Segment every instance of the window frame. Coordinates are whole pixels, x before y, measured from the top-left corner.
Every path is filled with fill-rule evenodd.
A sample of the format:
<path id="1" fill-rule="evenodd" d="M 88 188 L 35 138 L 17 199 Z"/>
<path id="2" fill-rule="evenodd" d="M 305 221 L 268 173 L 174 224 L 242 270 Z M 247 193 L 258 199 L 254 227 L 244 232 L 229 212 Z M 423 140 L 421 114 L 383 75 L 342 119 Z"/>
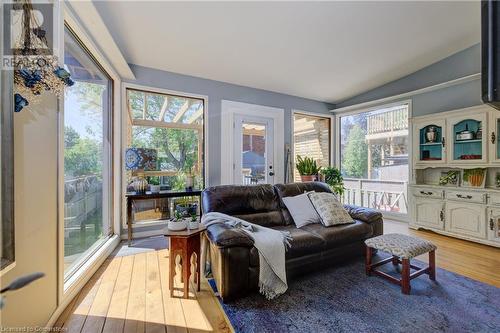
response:
<path id="1" fill-rule="evenodd" d="M 103 181 L 103 198 L 108 196 L 109 200 L 103 208 L 103 221 L 106 219 L 108 234 L 88 248 L 84 257 L 78 259 L 78 263 L 67 272 L 65 270 L 64 265 L 60 265 L 62 272 L 61 271 L 65 292 L 70 286 L 66 285 L 73 280 L 74 276 L 79 274 L 88 261 L 103 247 L 114 233 L 115 209 L 115 166 L 116 160 L 114 151 L 115 145 L 115 133 L 114 129 L 115 119 L 115 81 L 112 75 L 105 68 L 81 38 L 69 22 L 64 20 L 61 42 L 64 46 L 66 30 L 78 44 L 82 50 L 90 59 L 104 76 L 108 79 L 108 86 L 109 90 L 107 103 L 109 112 L 107 116 L 103 118 Z M 65 179 L 64 172 L 64 155 L 65 151 L 64 144 L 64 100 L 62 97 L 59 102 L 60 113 L 59 126 L 59 147 L 58 151 L 59 167 L 59 206 L 58 210 L 59 214 L 60 231 L 58 235 L 60 247 L 60 260 L 64 262 L 64 183 Z M 64 47 L 61 55 L 64 60 Z"/>
<path id="2" fill-rule="evenodd" d="M 16 255 L 14 200 L 14 124 L 13 111 L 8 112 L 1 112 L 0 119 L 0 131 L 1 135 L 0 144 L 0 152 L 4 159 L 6 156 L 6 161 L 2 160 L 2 169 L 0 175 L 0 209 L 1 227 L 0 234 L 2 246 L 1 250 L 0 267 L 0 272 L 3 274 L 15 265 Z M 4 97 L 7 96 L 12 96 L 13 76 L 9 71 L 1 71 L 2 84 L 0 84 L 0 95 Z M 13 110 L 12 98 L 3 98 L 0 103 L 3 110 Z M 8 236 L 7 242 L 5 241 Z"/>
<path id="3" fill-rule="evenodd" d="M 329 165 L 334 167 L 336 152 L 335 148 L 336 128 L 336 116 L 331 114 L 322 113 L 305 111 L 297 109 L 292 109 L 291 116 L 290 121 L 291 119 L 291 130 L 290 137 L 291 135 L 290 143 L 291 141 L 290 150 L 291 170 L 288 170 L 286 176 L 288 181 L 294 181 L 294 173 L 296 161 L 294 160 L 295 152 L 294 118 L 295 114 L 299 114 L 319 118 L 328 118 L 330 121 L 330 132 L 329 139 L 330 143 L 329 150 Z"/>
<path id="4" fill-rule="evenodd" d="M 380 109 L 394 107 L 399 105 L 408 104 L 408 147 L 407 147 L 409 159 L 408 166 L 408 184 L 414 184 L 414 174 L 412 167 L 411 156 L 413 156 L 413 114 L 412 99 L 402 99 L 393 102 L 374 104 L 368 107 L 363 107 L 351 109 L 347 111 L 335 113 L 335 127 L 336 131 L 335 140 L 335 166 L 341 171 L 341 118 L 347 116 L 379 110 Z M 403 214 L 380 210 L 384 218 L 405 222 L 409 222 L 411 217 L 410 212 Z"/>
<path id="5" fill-rule="evenodd" d="M 122 118 L 121 131 L 122 135 L 121 146 L 121 156 L 122 160 L 121 167 L 121 174 L 123 175 L 121 181 L 121 195 L 123 199 L 127 191 L 127 180 L 125 176 L 127 171 L 123 161 L 127 147 L 126 135 L 128 128 L 127 128 L 129 120 L 131 125 L 133 121 L 128 109 L 128 99 L 127 90 L 136 90 L 155 94 L 166 95 L 203 100 L 203 148 L 203 187 L 210 186 L 209 171 L 209 145 L 208 141 L 209 125 L 209 99 L 207 95 L 193 93 L 150 86 L 139 84 L 124 82 L 122 85 L 121 93 L 122 99 Z M 126 216 L 126 200 L 122 200 L 121 210 L 122 214 L 121 225 L 121 229 L 125 230 L 127 226 Z M 149 225 L 164 222 L 151 222 Z"/>

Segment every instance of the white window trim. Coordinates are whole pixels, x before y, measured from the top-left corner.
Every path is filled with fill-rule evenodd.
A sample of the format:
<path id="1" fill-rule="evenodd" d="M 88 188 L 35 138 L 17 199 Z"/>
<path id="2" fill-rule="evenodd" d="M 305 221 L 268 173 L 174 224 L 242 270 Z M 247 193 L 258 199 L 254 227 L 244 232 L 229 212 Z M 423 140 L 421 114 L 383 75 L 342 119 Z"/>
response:
<path id="1" fill-rule="evenodd" d="M 143 85 L 125 82 L 123 82 L 121 87 L 122 105 L 122 116 L 123 114 L 121 125 L 121 138 L 122 144 L 120 148 L 120 156 L 124 156 L 127 146 L 125 135 L 127 128 L 128 104 L 126 90 L 129 89 L 140 90 L 154 93 L 172 95 L 176 95 L 196 99 L 201 99 L 204 101 L 203 120 L 203 140 L 204 152 L 203 156 L 204 182 L 205 185 L 210 184 L 209 179 L 209 147 L 208 143 L 209 125 L 209 119 L 208 115 L 209 101 L 208 96 L 204 95 L 190 93 Z M 119 226 L 126 226 L 126 205 L 124 199 L 121 205 L 122 218 Z M 127 186 L 125 177 L 122 177 L 121 184 L 121 193 L 125 193 Z M 121 163 L 121 174 L 125 175 L 126 172 L 124 163 Z"/>
<path id="2" fill-rule="evenodd" d="M 233 144 L 234 130 L 233 124 L 235 114 L 246 116 L 258 116 L 262 117 L 273 118 L 274 122 L 274 162 L 275 176 L 274 183 L 282 183 L 284 179 L 284 109 L 262 105 L 234 101 L 226 100 L 221 100 L 221 147 L 220 184 L 233 184 L 233 171 L 232 164 L 234 160 L 234 148 Z M 230 147 L 227 146 L 230 142 Z"/>
<path id="3" fill-rule="evenodd" d="M 330 120 L 330 157 L 329 166 L 335 166 L 336 152 L 335 146 L 336 138 L 336 116 L 331 114 L 322 113 L 305 111 L 297 109 L 292 109 L 290 120 L 291 124 L 291 136 L 290 140 L 291 144 L 290 151 L 291 156 L 290 157 L 292 160 L 290 174 L 291 178 L 290 181 L 293 182 L 293 176 L 295 168 L 295 162 L 294 158 L 295 154 L 295 146 L 294 123 L 294 114 L 300 114 L 309 115 L 314 117 L 329 118 Z"/>
<path id="4" fill-rule="evenodd" d="M 121 117 L 120 106 L 121 78 L 106 57 L 102 54 L 100 50 L 65 3 L 55 2 L 62 5 L 56 10 L 58 23 L 55 30 L 58 48 L 56 50 L 59 59 L 64 59 L 64 27 L 66 23 L 78 37 L 88 50 L 113 80 L 113 122 L 112 126 L 113 138 L 113 145 L 111 149 L 113 158 L 112 183 L 112 200 L 109 225 L 113 228 L 112 234 L 104 244 L 96 250 L 81 266 L 78 272 L 65 283 L 64 270 L 64 202 L 64 159 L 59 157 L 58 166 L 58 250 L 58 291 L 57 308 L 49 322 L 56 320 L 58 315 L 90 278 L 94 272 L 91 263 L 102 262 L 120 242 L 110 240 L 116 239 L 121 214 L 120 208 L 121 196 L 121 175 L 120 171 L 121 157 L 120 150 L 121 144 L 120 129 Z M 58 132 L 63 134 L 64 126 L 64 99 L 59 100 Z M 58 156 L 64 156 L 64 135 L 58 135 Z"/>
<path id="5" fill-rule="evenodd" d="M 404 104 L 408 104 L 408 153 L 409 159 L 413 154 L 413 142 L 412 119 L 412 99 L 405 99 L 385 104 L 370 105 L 367 109 L 362 107 L 342 113 L 336 114 L 336 129 L 335 160 L 335 165 L 340 171 L 340 148 L 341 140 L 340 121 L 342 117 L 363 113 L 385 108 L 388 108 Z M 410 213 L 402 214 L 384 211 L 380 211 L 383 215 L 383 217 L 388 219 L 406 222 L 408 222 L 410 218 Z M 408 168 L 408 183 L 412 183 L 413 179 L 413 169 L 409 160 Z M 412 205 L 410 204 L 408 195 L 407 194 L 408 206 Z"/>

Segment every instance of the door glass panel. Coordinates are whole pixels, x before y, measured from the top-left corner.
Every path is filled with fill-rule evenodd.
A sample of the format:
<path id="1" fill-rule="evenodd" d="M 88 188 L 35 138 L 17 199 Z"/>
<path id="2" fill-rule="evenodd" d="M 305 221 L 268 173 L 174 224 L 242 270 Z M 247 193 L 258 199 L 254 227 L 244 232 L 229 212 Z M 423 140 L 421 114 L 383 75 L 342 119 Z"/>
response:
<path id="1" fill-rule="evenodd" d="M 110 233 L 109 225 L 111 198 L 111 161 L 110 140 L 111 102 L 112 94 L 111 87 L 112 81 L 100 68 L 68 29 L 65 33 L 65 47 L 64 66 L 71 74 L 71 79 L 76 83 L 71 87 L 67 88 L 64 100 L 64 260 L 65 278 L 69 277 L 105 240 Z"/>
<path id="2" fill-rule="evenodd" d="M 266 167 L 267 163 L 266 158 L 266 126 L 263 124 L 244 122 L 242 124 L 242 151 L 241 159 L 242 163 L 241 168 L 241 175 L 243 180 L 243 184 L 262 184 L 266 183 Z"/>
<path id="3" fill-rule="evenodd" d="M 419 134 L 419 157 L 420 161 L 438 161 L 442 160 L 442 127 L 431 124 L 420 129 Z"/>
<path id="4" fill-rule="evenodd" d="M 482 159 L 482 123 L 483 122 L 471 119 L 466 119 L 459 122 L 453 126 L 453 138 L 454 142 L 453 157 L 454 160 L 471 160 Z"/>

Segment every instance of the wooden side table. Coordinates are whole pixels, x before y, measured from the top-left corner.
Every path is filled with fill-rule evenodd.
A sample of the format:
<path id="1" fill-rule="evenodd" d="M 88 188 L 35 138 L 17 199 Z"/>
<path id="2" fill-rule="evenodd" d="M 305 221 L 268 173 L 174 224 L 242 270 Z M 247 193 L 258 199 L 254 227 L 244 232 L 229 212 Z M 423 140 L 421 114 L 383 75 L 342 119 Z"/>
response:
<path id="1" fill-rule="evenodd" d="M 181 256 L 182 264 L 182 271 L 181 275 L 184 286 L 183 291 L 184 291 L 183 298 L 189 298 L 189 284 L 191 272 L 191 259 L 193 254 L 196 254 L 196 265 L 195 280 L 197 284 L 197 290 L 200 291 L 201 279 L 200 269 L 201 247 L 201 235 L 207 228 L 203 225 L 201 223 L 197 229 L 178 231 L 172 231 L 167 228 L 164 232 L 164 236 L 169 237 L 169 263 L 170 267 L 169 280 L 170 296 L 173 297 L 176 260 L 177 255 Z"/>

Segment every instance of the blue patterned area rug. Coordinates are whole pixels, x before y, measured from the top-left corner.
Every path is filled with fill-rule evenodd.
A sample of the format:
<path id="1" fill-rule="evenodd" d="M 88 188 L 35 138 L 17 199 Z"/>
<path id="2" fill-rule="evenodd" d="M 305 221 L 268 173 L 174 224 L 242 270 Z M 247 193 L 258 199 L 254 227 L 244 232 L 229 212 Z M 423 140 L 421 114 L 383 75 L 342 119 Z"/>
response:
<path id="1" fill-rule="evenodd" d="M 353 262 L 306 275 L 289 282 L 289 289 L 285 294 L 274 300 L 268 301 L 262 296 L 256 293 L 229 304 L 221 304 L 236 332 L 405 332 L 419 333 L 428 332 L 500 332 L 500 288 L 493 287 L 441 269 L 437 270 L 437 282 L 431 282 L 425 274 L 411 281 L 411 295 L 403 295 L 399 286 L 379 277 L 365 275 L 364 263 L 361 259 Z M 393 265 L 389 264 L 384 266 L 387 272 L 394 271 Z M 215 288 L 212 279 L 209 283 Z M 426 264 L 416 261 L 421 266 Z"/>

